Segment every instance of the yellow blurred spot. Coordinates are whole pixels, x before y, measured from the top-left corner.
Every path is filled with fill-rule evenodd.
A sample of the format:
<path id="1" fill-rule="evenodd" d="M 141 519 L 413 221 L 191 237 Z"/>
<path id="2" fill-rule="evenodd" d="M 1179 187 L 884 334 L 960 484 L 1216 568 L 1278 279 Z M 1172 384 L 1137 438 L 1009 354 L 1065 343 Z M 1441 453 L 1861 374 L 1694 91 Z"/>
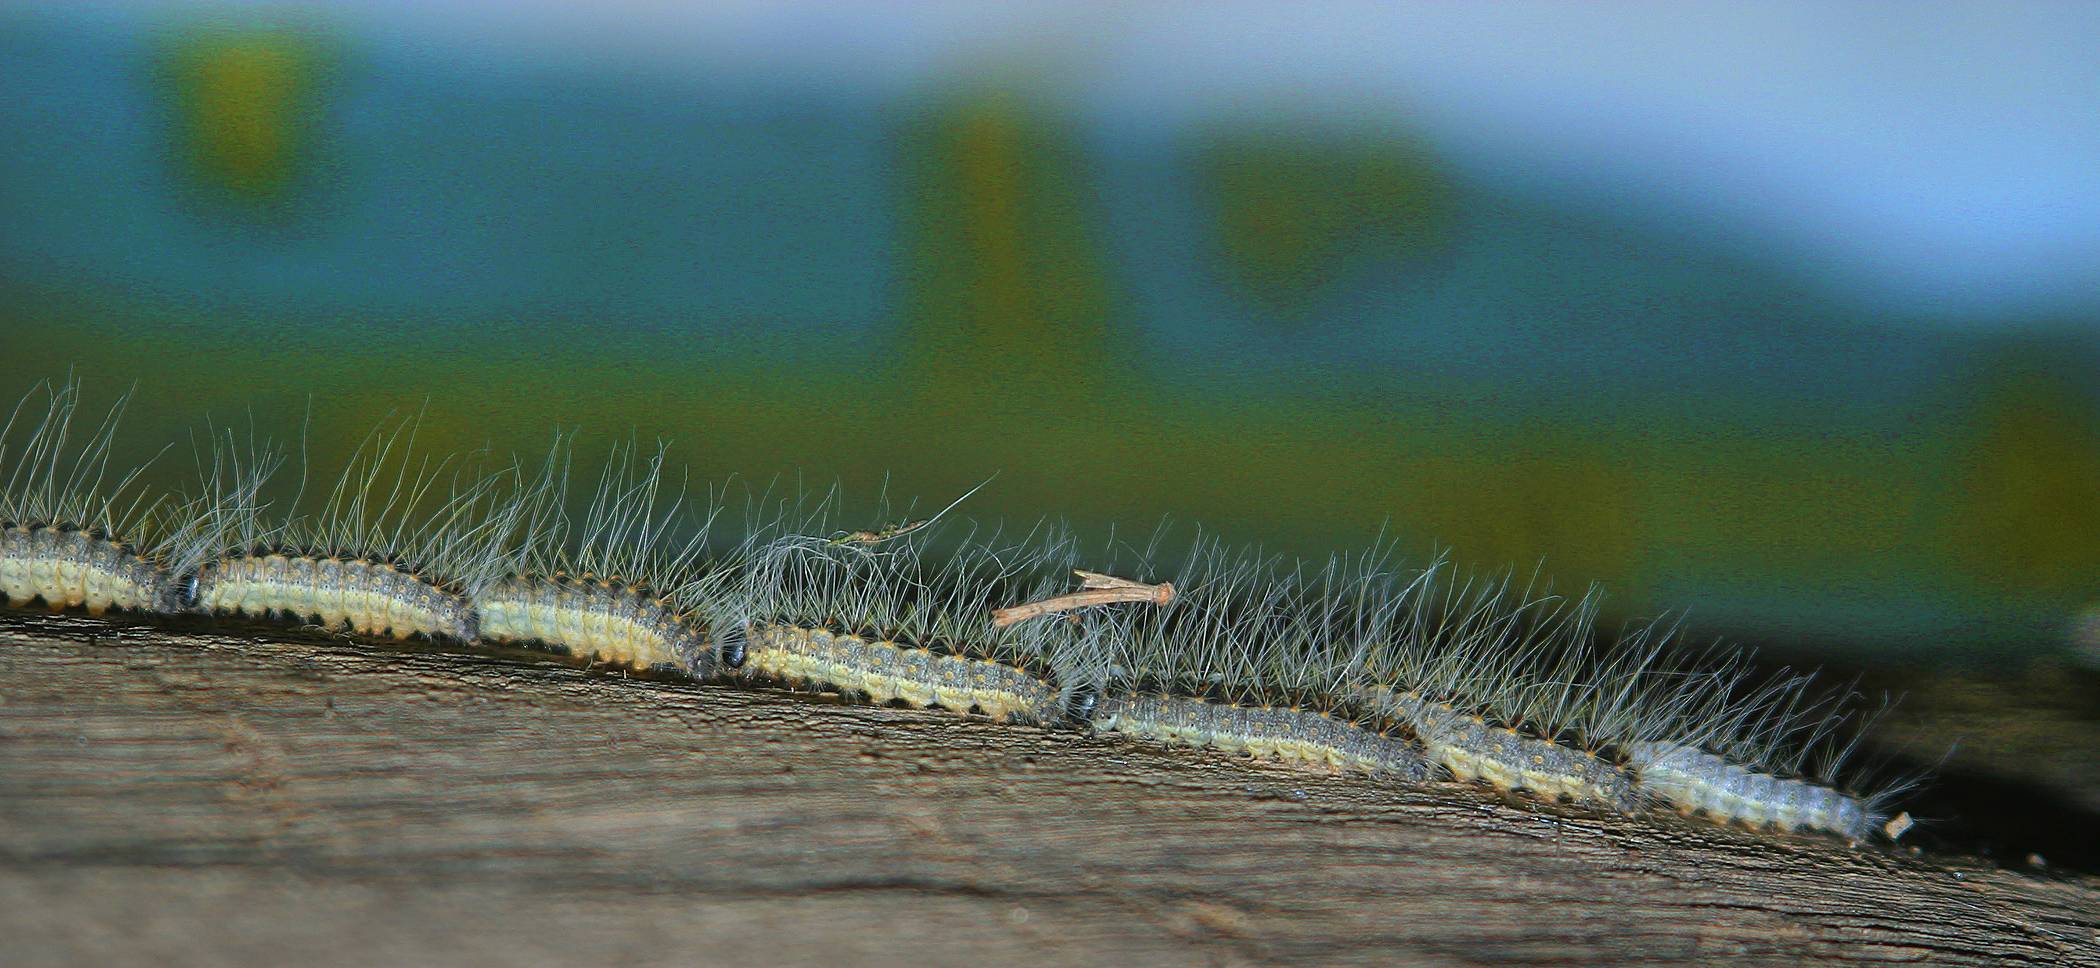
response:
<path id="1" fill-rule="evenodd" d="M 178 41 L 171 62 L 180 138 L 185 144 L 188 167 L 198 179 L 240 197 L 266 202 L 282 196 L 302 167 L 312 97 L 319 74 L 320 58 L 312 40 L 282 30 L 246 30 L 231 33 L 215 32 L 188 35 Z"/>

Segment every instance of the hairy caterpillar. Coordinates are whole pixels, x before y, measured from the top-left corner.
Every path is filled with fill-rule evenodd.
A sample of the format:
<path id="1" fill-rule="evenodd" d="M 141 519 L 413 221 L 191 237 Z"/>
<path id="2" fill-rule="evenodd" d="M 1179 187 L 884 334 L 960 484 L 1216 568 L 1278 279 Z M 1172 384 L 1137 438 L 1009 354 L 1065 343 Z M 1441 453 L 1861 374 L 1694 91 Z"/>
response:
<path id="1" fill-rule="evenodd" d="M 506 563 L 507 575 L 472 596 L 482 636 L 491 641 L 543 644 L 598 662 L 634 669 L 668 668 L 703 677 L 713 673 L 716 661 L 706 630 L 677 601 L 704 594 L 726 576 L 701 567 L 707 531 L 704 523 L 681 541 L 674 532 L 686 519 L 683 488 L 674 496 L 662 492 L 666 454 L 661 446 L 646 464 L 636 465 L 637 449 L 632 442 L 614 447 L 571 548 L 567 541 L 571 529 L 565 504 L 570 457 L 568 440 L 558 437 L 540 478 L 515 506 L 532 509 L 523 520 L 524 540 Z"/>
<path id="2" fill-rule="evenodd" d="M 130 395 L 121 395 L 79 448 L 69 444 L 80 399 L 80 384 L 70 380 L 59 384 L 38 384 L 17 403 L 0 429 L 0 598 L 17 607 L 40 600 L 53 609 L 80 607 L 96 615 L 110 608 L 144 612 L 178 611 L 174 577 L 194 567 L 230 515 L 251 504 L 261 476 L 213 463 L 206 475 L 216 485 L 187 503 L 146 496 L 137 481 L 146 464 L 110 478 L 109 461 L 115 434 Z M 43 413 L 17 444 L 16 426 L 41 398 Z"/>
<path id="3" fill-rule="evenodd" d="M 940 708 L 966 712 L 975 710 L 997 720 L 1048 722 L 1060 717 L 1063 703 L 1055 686 L 1022 668 L 997 661 L 944 653 L 891 640 L 789 624 L 755 623 L 748 633 L 747 669 L 790 685 L 826 687 L 859 693 L 878 703 L 901 702 L 916 708 Z"/>
<path id="4" fill-rule="evenodd" d="M 142 540 L 158 506 L 137 493 L 135 469 L 112 484 L 106 483 L 110 446 L 129 394 L 119 399 L 77 452 L 67 446 L 79 400 L 79 384 L 70 381 L 58 386 L 40 385 L 20 400 L 0 430 L 0 593 L 10 605 L 21 606 L 40 599 L 51 608 L 83 607 L 96 615 L 109 608 L 144 610 L 157 608 L 165 581 L 165 567 L 120 536 Z M 38 396 L 44 397 L 44 414 L 19 445 L 12 445 L 17 422 Z"/>
<path id="5" fill-rule="evenodd" d="M 880 533 L 835 531 L 828 527 L 834 508 L 828 499 L 814 513 L 778 517 L 772 526 L 758 528 L 743 550 L 746 577 L 737 594 L 726 597 L 717 627 L 738 631 L 744 676 L 859 695 L 874 702 L 982 713 L 996 719 L 1037 723 L 1057 722 L 1093 703 L 1083 686 L 1094 678 L 1077 664 L 1085 654 L 1074 646 L 1081 633 L 1066 622 L 1044 618 L 1007 627 L 995 626 L 991 613 L 1001 606 L 1047 597 L 1063 589 L 1076 555 L 1070 536 L 1044 525 L 1015 542 L 966 535 L 955 549 L 936 558 L 927 551 L 940 516 Z"/>
<path id="6" fill-rule="evenodd" d="M 1639 804 L 1634 775 L 1604 751 L 1609 739 L 1638 723 L 1647 654 L 1629 640 L 1607 659 L 1594 651 L 1595 592 L 1573 603 L 1514 590 L 1510 582 L 1450 583 L 1437 595 L 1447 567 L 1440 559 L 1402 588 L 1378 601 L 1365 629 L 1372 637 L 1360 644 L 1361 680 L 1352 689 L 1364 705 L 1388 721 L 1404 725 L 1420 738 L 1432 759 L 1460 780 L 1481 782 L 1496 788 L 1632 812 Z"/>
<path id="7" fill-rule="evenodd" d="M 1103 617 L 1108 629 L 1101 640 L 1109 682 L 1090 722 L 1093 729 L 1162 743 L 1206 747 L 1322 770 L 1352 770 L 1415 781 L 1428 776 L 1428 763 L 1413 743 L 1355 722 L 1340 700 L 1350 669 L 1331 636 L 1346 573 L 1332 567 L 1309 580 L 1301 573 L 1281 573 L 1273 560 L 1256 553 L 1226 554 L 1212 543 L 1199 541 L 1181 577 L 1182 596 L 1155 609 L 1127 610 Z"/>
<path id="8" fill-rule="evenodd" d="M 1820 831 L 1863 842 L 1878 831 L 1895 840 L 1909 821 L 1890 822 L 1887 805 L 1916 782 L 1915 778 L 1884 783 L 1866 796 L 1845 793 L 1837 787 L 1854 757 L 1867 725 L 1846 708 L 1854 695 L 1850 688 L 1819 688 L 1811 675 L 1793 675 L 1783 670 L 1751 689 L 1752 672 L 1737 658 L 1700 680 L 1673 709 L 1674 725 L 1656 731 L 1657 738 L 1628 742 L 1624 747 L 1629 763 L 1638 771 L 1642 796 L 1686 814 L 1759 829 Z"/>
<path id="9" fill-rule="evenodd" d="M 1880 809 L 1831 788 L 1805 780 L 1785 778 L 1759 772 L 1689 746 L 1667 743 L 1646 743 L 1633 746 L 1628 755 L 1641 774 L 1643 791 L 1686 812 L 1757 827 L 1771 826 L 1783 831 L 1820 830 L 1862 842 L 1888 819 Z"/>
<path id="10" fill-rule="evenodd" d="M 1133 693 L 1103 698 L 1090 721 L 1096 732 L 1121 734 L 1161 743 L 1211 748 L 1318 769 L 1353 770 L 1409 780 L 1425 779 L 1430 767 L 1419 751 L 1402 739 L 1368 730 L 1323 711 L 1293 707 L 1266 707 L 1214 702 L 1203 699 Z"/>
<path id="11" fill-rule="evenodd" d="M 504 476 L 458 467 L 453 459 L 414 455 L 415 420 L 373 430 L 360 444 L 320 510 L 312 515 L 291 514 L 274 524 L 263 523 L 264 507 L 251 501 L 217 533 L 218 551 L 181 582 L 179 601 L 201 612 L 294 617 L 370 635 L 441 637 L 471 643 L 479 636 L 470 596 L 486 587 L 498 574 L 503 559 L 495 552 L 518 522 L 518 505 L 494 500 Z M 250 458 L 254 465 L 275 464 L 274 457 Z M 237 454 L 229 439 L 221 450 Z"/>

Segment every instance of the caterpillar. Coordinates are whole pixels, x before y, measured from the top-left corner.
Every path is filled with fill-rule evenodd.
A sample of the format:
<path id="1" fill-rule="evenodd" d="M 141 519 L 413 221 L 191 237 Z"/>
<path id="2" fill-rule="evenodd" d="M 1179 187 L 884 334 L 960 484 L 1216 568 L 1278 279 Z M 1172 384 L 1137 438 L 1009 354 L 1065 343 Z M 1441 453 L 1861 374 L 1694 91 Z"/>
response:
<path id="1" fill-rule="evenodd" d="M 1311 768 L 1336 771 L 1352 770 L 1407 780 L 1428 778 L 1429 762 L 1405 740 L 1369 730 L 1317 709 L 1249 705 L 1154 694 L 1130 693 L 1104 698 L 1089 721 L 1096 732 L 1121 734 L 1160 743 L 1204 747 Z"/>
<path id="2" fill-rule="evenodd" d="M 17 608 L 40 600 L 51 609 L 82 608 L 94 615 L 112 609 L 158 614 L 180 610 L 175 578 L 194 567 L 231 516 L 250 504 L 264 474 L 242 472 L 215 462 L 205 473 L 214 486 L 188 501 L 148 497 L 138 481 L 152 459 L 111 479 L 109 462 L 117 430 L 131 394 L 121 394 L 82 444 L 73 447 L 74 420 L 81 403 L 80 383 L 70 378 L 58 384 L 40 383 L 23 396 L 0 427 L 0 599 Z M 36 422 L 15 442 L 26 413 Z"/>
<path id="3" fill-rule="evenodd" d="M 1016 541 L 967 534 L 945 553 L 928 553 L 945 513 L 875 533 L 831 529 L 838 497 L 833 493 L 812 510 L 777 514 L 744 545 L 745 577 L 737 595 L 727 596 L 716 626 L 732 631 L 743 677 L 807 688 L 826 688 L 884 703 L 979 713 L 998 720 L 1052 724 L 1093 707 L 1077 629 L 1056 619 L 1039 619 L 1001 628 L 991 616 L 998 607 L 1050 596 L 1061 590 L 1076 559 L 1072 537 L 1046 522 Z"/>
<path id="4" fill-rule="evenodd" d="M 566 507 L 570 440 L 558 435 L 537 483 L 529 487 L 514 506 L 529 510 L 521 517 L 524 539 L 508 558 L 504 577 L 477 591 L 472 599 L 481 635 L 489 641 L 540 644 L 600 663 L 637 670 L 670 669 L 705 678 L 713 674 L 717 661 L 702 620 L 678 603 L 702 596 L 727 576 L 701 567 L 710 514 L 682 540 L 675 535 L 688 516 L 682 487 L 675 495 L 662 491 L 667 456 L 662 444 L 646 463 L 639 463 L 634 441 L 613 447 L 572 548 L 566 543 L 571 527 Z"/>
<path id="5" fill-rule="evenodd" d="M 480 637 L 470 597 L 490 585 L 503 561 L 496 551 L 516 526 L 522 504 L 495 499 L 505 474 L 481 472 L 454 459 L 415 454 L 416 419 L 376 428 L 358 446 L 320 509 L 312 514 L 290 513 L 274 523 L 265 523 L 266 505 L 249 501 L 215 531 L 217 550 L 179 581 L 179 604 L 206 613 L 291 617 L 371 635 L 442 638 L 471 643 Z M 250 466 L 281 464 L 268 447 L 251 446 Z M 238 454 L 230 437 L 218 444 L 222 453 Z"/>
<path id="6" fill-rule="evenodd" d="M 1180 577 L 1186 584 L 1180 596 L 1156 609 L 1127 610 L 1109 615 L 1101 642 L 1110 681 L 1089 723 L 1096 733 L 1121 735 L 1160 743 L 1213 748 L 1308 769 L 1358 771 L 1403 780 L 1421 780 L 1429 775 L 1429 764 L 1415 744 L 1349 715 L 1342 688 L 1350 673 L 1348 657 L 1335 649 L 1333 621 L 1351 575 L 1333 565 L 1310 580 L 1301 572 L 1281 573 L 1276 560 L 1253 551 L 1232 555 L 1210 541 L 1198 540 Z"/>
<path id="7" fill-rule="evenodd" d="M 1907 816 L 1891 820 L 1889 805 L 1919 781 L 1916 776 L 1869 783 L 1878 770 L 1852 767 L 1871 720 L 1849 708 L 1856 694 L 1851 687 L 1821 687 L 1813 674 L 1795 675 L 1783 669 L 1753 687 L 1754 672 L 1735 656 L 1683 693 L 1669 723 L 1649 738 L 1624 744 L 1627 761 L 1639 774 L 1643 798 L 1684 814 L 1756 829 L 1825 832 L 1853 841 L 1868 841 L 1876 832 L 1895 840 L 1911 824 Z M 1855 795 L 1840 788 L 1846 780 L 1871 792 Z"/>
<path id="8" fill-rule="evenodd" d="M 1639 806 L 1635 776 L 1609 754 L 1607 740 L 1638 722 L 1647 653 L 1627 642 L 1608 660 L 1590 649 L 1598 600 L 1595 591 L 1571 603 L 1515 587 L 1509 580 L 1469 582 L 1446 579 L 1448 563 L 1440 558 L 1405 587 L 1382 601 L 1368 626 L 1372 639 L 1358 644 L 1361 666 L 1352 692 L 1379 717 L 1408 728 L 1421 739 L 1431 759 L 1459 780 L 1630 813 Z"/>

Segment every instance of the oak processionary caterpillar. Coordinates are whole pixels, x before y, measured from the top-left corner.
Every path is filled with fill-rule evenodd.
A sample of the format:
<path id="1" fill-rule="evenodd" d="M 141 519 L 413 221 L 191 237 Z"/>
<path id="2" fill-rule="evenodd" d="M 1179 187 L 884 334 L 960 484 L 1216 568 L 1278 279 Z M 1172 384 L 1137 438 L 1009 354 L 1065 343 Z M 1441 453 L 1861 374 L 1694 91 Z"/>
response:
<path id="1" fill-rule="evenodd" d="M 1596 630 L 1597 592 L 1570 600 L 1509 580 L 1462 579 L 1440 558 L 1417 570 L 1399 566 L 1388 543 L 1312 565 L 1199 539 L 1188 558 L 1162 576 L 1148 551 L 1121 573 L 1174 579 L 1156 586 L 1080 571 L 1095 591 L 1067 594 L 1081 554 L 1069 533 L 1044 524 L 1016 539 L 952 526 L 941 513 L 871 531 L 845 531 L 834 497 L 755 505 L 741 537 L 725 547 L 710 543 L 719 502 L 693 502 L 671 479 L 663 446 L 645 459 L 635 442 L 614 446 L 580 521 L 569 515 L 570 438 L 560 435 L 541 469 L 416 455 L 414 420 L 384 425 L 364 439 L 318 510 L 274 509 L 260 496 L 284 460 L 277 450 L 214 432 L 194 496 L 150 498 L 139 484 L 140 468 L 110 476 L 110 455 L 124 399 L 83 439 L 74 433 L 78 385 L 36 386 L 0 425 L 0 594 L 10 606 L 290 616 L 368 635 L 544 645 L 605 666 L 825 689 L 858 698 L 1230 753 L 1381 782 L 1419 782 L 1439 770 L 1458 779 L 1638 817 L 1658 808 L 1756 829 L 1827 832 L 1853 841 L 1900 836 L 1909 821 L 1886 816 L 1903 783 L 1855 796 L 1839 786 L 1862 732 L 1850 689 L 1820 689 L 1809 675 L 1754 676 L 1745 654 L 1672 647 L 1673 629 L 1655 624 L 1608 636 Z"/>
<path id="2" fill-rule="evenodd" d="M 992 618 L 999 606 L 1049 596 L 1062 589 L 1076 556 L 1070 537 L 1045 525 L 1016 542 L 967 535 L 951 553 L 931 557 L 923 543 L 930 521 L 900 523 L 880 533 L 831 531 L 829 500 L 810 511 L 780 509 L 752 528 L 742 550 L 744 580 L 734 595 L 721 597 L 715 624 L 740 640 L 742 675 L 802 688 L 827 688 L 885 703 L 977 713 L 999 720 L 1041 724 L 1056 723 L 1093 702 L 1078 692 L 1094 678 L 1080 667 L 1079 632 L 1063 623 L 1038 621 L 1003 627 Z"/>
<path id="3" fill-rule="evenodd" d="M 175 586 L 171 579 L 194 565 L 209 533 L 222 525 L 226 512 L 251 492 L 233 483 L 216 495 L 171 508 L 168 499 L 147 500 L 136 483 L 144 465 L 109 481 L 109 459 L 117 425 L 130 398 L 128 393 L 118 398 L 84 443 L 74 446 L 74 420 L 81 401 L 79 383 L 69 380 L 60 384 L 39 384 L 19 401 L 0 426 L 0 598 L 17 608 L 39 600 L 52 609 L 79 607 L 95 615 L 112 608 L 140 612 L 166 612 L 174 609 Z M 44 411 L 32 427 L 26 420 L 41 399 Z"/>
<path id="4" fill-rule="evenodd" d="M 570 441 L 558 437 L 537 483 L 521 492 L 511 505 L 519 513 L 524 537 L 509 558 L 507 575 L 474 595 L 482 636 L 492 642 L 541 643 L 596 662 L 637 670 L 669 669 L 706 677 L 716 665 L 705 631 L 676 602 L 711 586 L 707 576 L 680 578 L 696 569 L 705 546 L 705 524 L 677 544 L 672 531 L 685 523 L 684 491 L 667 497 L 661 493 L 665 456 L 661 446 L 646 465 L 637 466 L 637 448 L 632 442 L 615 448 L 589 505 L 576 549 L 566 548 L 564 538 L 571 530 L 566 509 Z"/>
<path id="5" fill-rule="evenodd" d="M 132 474 L 105 488 L 109 445 L 125 401 L 120 399 L 77 454 L 67 446 L 78 401 L 78 385 L 71 382 L 56 387 L 40 386 L 22 399 L 0 427 L 0 547 L 0 596 L 17 608 L 38 600 L 55 609 L 82 607 L 96 615 L 110 608 L 145 610 L 155 607 L 166 580 L 164 568 L 118 535 L 142 540 L 156 509 L 135 497 L 127 503 Z M 25 435 L 17 435 L 16 424 L 38 396 L 46 398 L 41 421 Z"/>
<path id="6" fill-rule="evenodd" d="M 1860 800 L 1810 782 L 1760 773 L 1695 748 L 1663 742 L 1634 745 L 1629 751 L 1629 760 L 1641 774 L 1643 791 L 1690 814 L 1698 813 L 1755 827 L 1768 825 L 1783 831 L 1820 830 L 1854 840 L 1865 840 L 1887 819 L 1878 809 Z"/>
<path id="7" fill-rule="evenodd" d="M 492 551 L 516 523 L 516 510 L 489 507 L 499 476 L 473 473 L 450 458 L 432 459 L 415 455 L 413 421 L 374 430 L 359 446 L 320 510 L 312 515 L 288 514 L 274 524 L 264 524 L 264 506 L 244 501 L 217 532 L 220 553 L 204 561 L 181 585 L 179 603 L 198 611 L 313 619 L 328 627 L 403 639 L 416 635 L 472 642 L 479 637 L 470 596 L 489 586 L 500 563 Z M 282 461 L 267 448 L 250 448 L 249 462 L 265 475 Z M 239 449 L 230 440 L 218 447 L 225 463 L 238 463 Z M 440 481 L 449 483 L 449 492 L 438 492 Z"/>
<path id="8" fill-rule="evenodd" d="M 1092 729 L 1164 743 L 1212 748 L 1322 771 L 1356 771 L 1415 781 L 1429 775 L 1428 762 L 1414 745 L 1348 715 L 1342 700 L 1349 674 L 1346 653 L 1336 650 L 1334 612 L 1322 608 L 1322 590 L 1300 574 L 1278 573 L 1275 560 L 1251 552 L 1232 555 L 1207 540 L 1199 540 L 1181 574 L 1180 596 L 1157 608 L 1117 612 L 1104 638 L 1109 682 L 1092 720 Z M 1321 579 L 1346 580 L 1332 569 Z"/>

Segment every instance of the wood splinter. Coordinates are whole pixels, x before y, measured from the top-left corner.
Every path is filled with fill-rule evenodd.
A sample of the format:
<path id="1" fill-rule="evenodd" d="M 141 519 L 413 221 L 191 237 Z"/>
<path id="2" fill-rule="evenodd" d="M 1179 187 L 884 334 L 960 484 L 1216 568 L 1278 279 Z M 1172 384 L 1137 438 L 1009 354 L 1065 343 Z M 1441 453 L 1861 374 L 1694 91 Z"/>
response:
<path id="1" fill-rule="evenodd" d="M 1173 599 L 1174 591 L 1171 582 L 1148 584 L 1105 574 L 1075 569 L 1075 574 L 1082 579 L 1082 591 L 997 610 L 992 613 L 993 627 L 1003 628 L 1034 617 L 1098 605 L 1126 602 L 1147 602 L 1157 605 L 1164 605 Z"/>

